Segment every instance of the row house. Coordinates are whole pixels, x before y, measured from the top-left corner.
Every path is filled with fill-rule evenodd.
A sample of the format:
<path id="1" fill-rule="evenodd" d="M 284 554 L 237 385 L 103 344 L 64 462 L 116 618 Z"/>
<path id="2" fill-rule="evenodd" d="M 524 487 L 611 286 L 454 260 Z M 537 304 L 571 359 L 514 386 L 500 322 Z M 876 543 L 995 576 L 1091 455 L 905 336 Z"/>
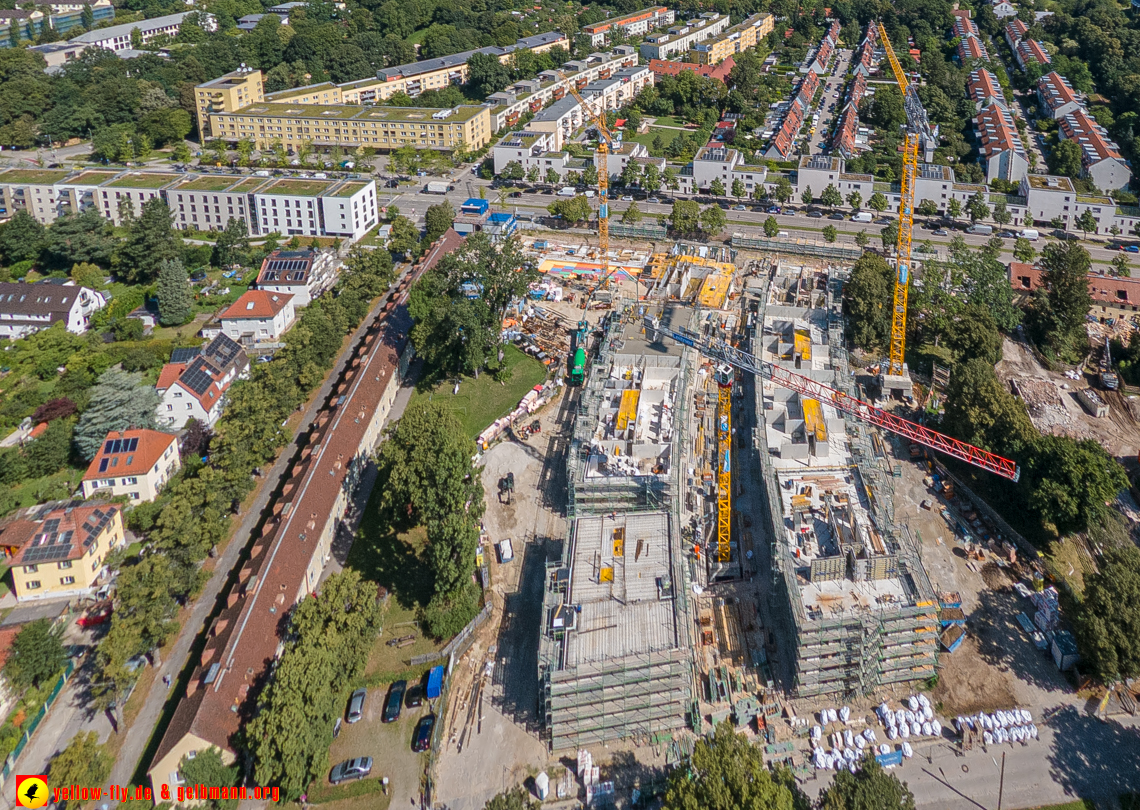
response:
<path id="1" fill-rule="evenodd" d="M 852 68 L 855 75 L 865 79 L 877 70 L 878 31 L 874 23 L 869 23 L 866 32 L 860 47 L 858 56 Z"/>
<path id="2" fill-rule="evenodd" d="M 1131 180 L 1130 167 L 1123 157 L 1116 143 L 1110 139 L 1106 130 L 1084 109 L 1080 108 L 1059 121 L 1059 134 L 1062 139 L 1075 141 L 1081 148 L 1082 175 L 1092 181 L 1099 190 L 1115 190 L 1127 186 Z"/>
<path id="3" fill-rule="evenodd" d="M 1014 55 L 1020 69 L 1025 72 L 1031 64 L 1051 65 L 1051 58 L 1041 42 L 1036 40 L 1021 39 L 1014 49 Z"/>
<path id="4" fill-rule="evenodd" d="M 954 22 L 952 28 L 953 36 L 957 38 L 974 37 L 979 37 L 979 31 L 975 23 L 969 16 L 969 11 L 959 11 L 954 13 Z"/>
<path id="5" fill-rule="evenodd" d="M 995 75 L 986 68 L 978 68 L 971 72 L 967 78 L 966 89 L 967 97 L 975 102 L 975 110 L 979 111 L 983 108 L 997 102 L 1005 104 L 1006 100 Z"/>
<path id="6" fill-rule="evenodd" d="M 1082 101 L 1066 78 L 1057 72 L 1053 71 L 1044 75 L 1039 79 L 1037 87 L 1037 98 L 1042 112 L 1054 120 L 1060 121 L 1066 116 L 1083 108 Z"/>
<path id="7" fill-rule="evenodd" d="M 1028 26 L 1018 18 L 1014 17 L 1003 28 L 1004 37 L 1011 50 L 1016 49 L 1017 45 L 1025 36 L 1028 30 Z"/>
<path id="8" fill-rule="evenodd" d="M 959 62 L 963 67 L 968 67 L 972 65 L 977 61 L 989 61 L 990 57 L 986 48 L 979 38 L 972 36 L 960 39 L 956 49 L 956 55 Z"/>
<path id="9" fill-rule="evenodd" d="M 1019 182 L 1029 173 L 1028 156 L 1015 124 L 1014 118 L 1006 103 L 996 100 L 981 110 L 973 120 L 973 128 L 987 182 L 998 178 L 1010 182 Z"/>
<path id="10" fill-rule="evenodd" d="M 814 96 L 820 85 L 819 74 L 809 71 L 802 80 L 796 94 L 785 111 L 781 125 L 774 137 L 772 143 L 766 152 L 765 157 L 787 160 L 791 155 Z"/>

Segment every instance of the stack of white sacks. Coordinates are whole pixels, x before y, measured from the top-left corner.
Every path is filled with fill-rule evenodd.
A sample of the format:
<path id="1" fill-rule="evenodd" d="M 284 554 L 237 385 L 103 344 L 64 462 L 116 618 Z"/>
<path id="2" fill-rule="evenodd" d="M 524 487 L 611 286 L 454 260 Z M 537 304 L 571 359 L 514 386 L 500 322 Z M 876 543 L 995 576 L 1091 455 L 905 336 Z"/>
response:
<path id="1" fill-rule="evenodd" d="M 983 712 L 970 716 L 958 716 L 953 723 L 961 734 L 966 727 L 982 731 L 984 741 L 986 745 L 1019 742 L 1026 744 L 1031 740 L 1038 740 L 1038 730 L 1029 711 L 1024 709 L 1014 709 L 1010 710 L 999 710 L 988 715 Z"/>
<path id="2" fill-rule="evenodd" d="M 930 700 L 923 694 L 910 696 L 906 704 L 907 708 L 891 710 L 885 701 L 875 710 L 886 731 L 888 739 L 892 741 L 898 739 L 906 740 L 912 737 L 940 737 L 942 732 L 942 725 L 934 716 Z"/>
<path id="3" fill-rule="evenodd" d="M 845 706 L 837 710 L 833 708 L 824 709 L 819 712 L 819 723 L 811 728 L 810 733 L 811 744 L 814 749 L 813 756 L 814 767 L 818 770 L 831 770 L 838 771 L 845 768 L 853 773 L 857 771 L 865 752 L 884 755 L 890 753 L 892 747 L 885 743 L 879 744 L 875 730 L 868 727 L 858 734 L 849 728 L 829 734 L 827 742 L 831 744 L 831 749 L 824 749 L 824 728 L 831 723 L 841 722 L 846 725 L 851 718 L 851 709 Z M 914 753 L 904 744 L 904 756 L 909 757 Z"/>

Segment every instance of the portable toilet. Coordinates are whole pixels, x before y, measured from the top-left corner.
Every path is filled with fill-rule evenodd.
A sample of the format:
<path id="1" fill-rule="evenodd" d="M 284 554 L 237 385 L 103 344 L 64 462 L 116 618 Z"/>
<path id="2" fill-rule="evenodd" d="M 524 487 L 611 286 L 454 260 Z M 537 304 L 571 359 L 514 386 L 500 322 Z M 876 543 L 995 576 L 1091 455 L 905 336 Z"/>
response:
<path id="1" fill-rule="evenodd" d="M 441 695 L 444 671 L 444 666 L 437 666 L 430 669 L 428 676 L 426 692 L 426 697 L 430 700 L 438 698 Z"/>

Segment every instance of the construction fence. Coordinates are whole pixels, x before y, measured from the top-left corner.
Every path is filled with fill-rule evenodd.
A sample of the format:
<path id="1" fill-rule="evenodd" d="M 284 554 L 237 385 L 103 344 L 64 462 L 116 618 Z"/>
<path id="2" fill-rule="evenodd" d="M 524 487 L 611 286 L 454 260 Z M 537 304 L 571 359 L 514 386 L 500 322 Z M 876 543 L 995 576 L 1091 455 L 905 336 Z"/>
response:
<path id="1" fill-rule="evenodd" d="M 69 659 L 66 665 L 40 709 L 25 725 L 23 734 L 12 751 L 5 760 L 0 772 L 0 786 L 2 786 L 14 771 L 17 760 L 30 741 L 36 730 L 59 695 L 75 669 L 75 659 Z"/>

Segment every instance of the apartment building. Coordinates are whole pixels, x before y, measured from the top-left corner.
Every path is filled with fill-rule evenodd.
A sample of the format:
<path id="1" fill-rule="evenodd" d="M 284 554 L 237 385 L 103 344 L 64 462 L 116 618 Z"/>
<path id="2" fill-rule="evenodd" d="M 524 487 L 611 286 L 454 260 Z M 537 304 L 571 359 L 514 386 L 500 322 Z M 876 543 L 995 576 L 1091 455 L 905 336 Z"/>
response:
<path id="1" fill-rule="evenodd" d="M 765 157 L 787 161 L 792 154 L 799 137 L 800 130 L 820 85 L 819 73 L 808 71 L 802 80 L 794 96 L 782 112 L 781 123 L 765 153 Z"/>
<path id="2" fill-rule="evenodd" d="M 697 43 L 722 33 L 730 24 L 729 16 L 714 12 L 705 12 L 700 17 L 672 27 L 666 33 L 652 34 L 646 37 L 640 46 L 640 54 L 647 59 L 666 59 L 690 50 Z"/>
<path id="3" fill-rule="evenodd" d="M 132 503 L 151 502 L 180 467 L 179 446 L 176 436 L 147 428 L 109 432 L 99 451 L 89 466 L 81 482 L 84 497 L 89 499 L 97 493 L 105 497 L 127 496 Z"/>
<path id="4" fill-rule="evenodd" d="M 337 278 L 339 261 L 334 250 L 322 250 L 303 249 L 299 250 L 275 250 L 264 259 L 256 283 L 257 288 L 272 293 L 291 295 L 295 307 L 306 306 L 334 284 Z"/>
<path id="5" fill-rule="evenodd" d="M 5 221 L 21 210 L 25 211 L 40 223 L 49 224 L 65 211 L 60 198 L 60 191 L 55 184 L 66 178 L 71 173 L 66 170 L 48 170 L 31 168 L 27 169 L 19 168 L 0 172 L 0 221 Z"/>
<path id="6" fill-rule="evenodd" d="M 194 357 L 164 364 L 155 387 L 161 399 L 155 411 L 158 423 L 166 429 L 181 430 L 191 418 L 210 428 L 220 417 L 225 404 L 226 393 L 233 382 L 248 375 L 250 365 L 246 353 L 239 344 L 226 335 L 219 335 L 204 347 L 200 348 Z"/>
<path id="7" fill-rule="evenodd" d="M 28 51 L 40 54 L 46 60 L 45 73 L 52 74 L 58 72 L 66 65 L 77 60 L 87 49 L 86 44 L 62 41 L 58 42 L 26 46 Z"/>
<path id="8" fill-rule="evenodd" d="M 319 147 L 369 147 L 382 151 L 391 151 L 405 146 L 434 150 L 479 149 L 488 143 L 493 132 L 488 106 L 465 105 L 449 109 L 265 103 L 246 107 L 235 112 L 214 113 L 210 116 L 213 136 L 235 142 L 245 138 L 252 139 L 259 149 L 269 148 L 277 142 L 293 149 L 307 142 Z"/>
<path id="9" fill-rule="evenodd" d="M 264 344 L 276 344 L 297 319 L 291 295 L 250 289 L 219 316 L 223 334 L 238 344 L 254 347 Z"/>
<path id="10" fill-rule="evenodd" d="M 878 59 L 877 54 L 878 31 L 872 22 L 867 28 L 857 56 L 852 67 L 853 73 L 865 79 L 877 71 Z"/>
<path id="11" fill-rule="evenodd" d="M 63 34 L 73 29 L 83 27 L 83 8 L 88 7 L 91 11 L 95 25 L 114 18 L 114 7 L 110 0 L 69 0 L 68 2 L 48 3 L 25 9 L 0 10 L 0 28 L 7 30 L 13 28 L 18 31 L 22 39 L 33 40 L 43 32 L 45 24 L 50 24 L 50 28 L 59 34 Z M 11 47 L 10 35 L 0 38 L 0 47 Z"/>
<path id="12" fill-rule="evenodd" d="M 0 338 L 18 339 L 61 322 L 69 333 L 80 334 L 87 332 L 91 315 L 106 306 L 107 298 L 103 293 L 76 285 L 68 279 L 51 279 L 33 283 L 21 282 L 0 282 Z"/>
<path id="13" fill-rule="evenodd" d="M 1014 57 L 1020 69 L 1025 72 L 1030 64 L 1051 65 L 1051 58 L 1041 42 L 1036 40 L 1022 39 L 1014 49 Z"/>
<path id="14" fill-rule="evenodd" d="M 1005 39 L 1011 50 L 1015 49 L 1017 45 L 1024 37 L 1028 30 L 1028 26 L 1018 18 L 1014 17 L 1003 27 L 1003 32 Z"/>
<path id="15" fill-rule="evenodd" d="M 604 44 L 613 30 L 620 29 L 626 37 L 638 36 L 667 25 L 672 25 L 675 19 L 673 10 L 662 6 L 656 6 L 593 24 L 582 26 L 581 33 L 590 37 L 592 47 L 598 47 Z"/>
<path id="16" fill-rule="evenodd" d="M 1109 276 L 1091 272 L 1087 277 L 1088 288 L 1093 301 L 1091 311 L 1102 316 L 1129 316 L 1140 310 L 1140 279 Z M 1016 296 L 1027 298 L 1044 285 L 1042 277 L 1043 269 L 1032 264 L 1012 262 L 1008 266 L 1008 275 L 1010 284 Z"/>
<path id="17" fill-rule="evenodd" d="M 715 65 L 700 64 L 695 62 L 669 61 L 654 59 L 649 62 L 649 68 L 656 78 L 664 76 L 676 76 L 685 71 L 689 71 L 706 78 L 712 78 L 724 84 L 736 62 L 731 55 Z"/>
<path id="18" fill-rule="evenodd" d="M 261 71 L 251 69 L 243 65 L 237 70 L 205 83 L 197 86 L 195 91 L 198 131 L 205 137 L 213 132 L 209 117 L 214 113 L 229 112 L 264 101 L 264 79 Z"/>
<path id="19" fill-rule="evenodd" d="M 1106 130 L 1082 107 L 1068 114 L 1059 121 L 1059 135 L 1061 139 L 1074 141 L 1081 149 L 1082 174 L 1100 190 L 1115 190 L 1127 186 L 1131 180 L 1130 167 L 1122 156 L 1118 146 L 1109 136 Z"/>
<path id="20" fill-rule="evenodd" d="M 727 191 L 731 191 L 732 185 L 739 180 L 744 186 L 746 197 L 752 197 L 756 188 L 764 186 L 768 178 L 767 166 L 745 164 L 743 157 L 737 150 L 723 146 L 707 146 L 699 149 L 691 164 L 684 169 L 678 178 L 683 192 L 690 193 L 697 193 L 710 187 L 713 181 L 719 179 Z"/>
<path id="21" fill-rule="evenodd" d="M 7 547 L 19 547 L 9 562 L 17 602 L 26 602 L 44 599 L 64 599 L 92 593 L 105 574 L 104 561 L 109 552 L 123 545 L 125 541 L 121 507 L 115 504 L 56 501 L 21 510 L 0 525 L 0 542 Z"/>
<path id="22" fill-rule="evenodd" d="M 819 75 L 827 74 L 830 61 L 837 48 L 840 29 L 838 22 L 833 22 L 819 44 L 814 51 L 809 52 L 804 62 L 799 68 L 799 72 L 805 74 L 809 72 Z"/>
<path id="23" fill-rule="evenodd" d="M 265 178 L 216 175 L 204 175 L 190 176 L 183 175 L 184 179 L 165 190 L 166 198 L 174 216 L 175 228 L 204 231 L 224 230 L 233 218 L 247 223 L 247 231 L 252 232 L 251 224 L 250 192 L 267 184 Z"/>
<path id="24" fill-rule="evenodd" d="M 996 102 L 1006 103 L 1005 96 L 995 75 L 986 68 L 977 68 L 968 75 L 966 86 L 966 94 L 968 98 L 974 101 L 976 112 Z"/>
<path id="25" fill-rule="evenodd" d="M 1015 124 L 1013 115 L 1004 102 L 995 100 L 988 106 L 981 109 L 973 120 L 973 127 L 981 162 L 984 168 L 987 182 L 998 179 L 1019 183 L 1028 173 L 1029 169 L 1027 153 Z"/>
<path id="26" fill-rule="evenodd" d="M 1066 78 L 1055 70 L 1039 78 L 1037 89 L 1038 102 L 1042 112 L 1054 120 L 1059 121 L 1077 110 L 1082 109 L 1083 105 L 1079 97 Z"/>
<path id="27" fill-rule="evenodd" d="M 952 35 L 957 38 L 974 37 L 979 37 L 979 30 L 974 22 L 969 15 L 969 11 L 956 11 L 954 14 L 954 22 L 952 28 Z"/>
<path id="28" fill-rule="evenodd" d="M 963 67 L 969 67 L 975 62 L 980 60 L 988 62 L 990 59 L 988 51 L 979 38 L 971 36 L 960 39 L 956 49 L 956 55 L 959 62 Z"/>
<path id="29" fill-rule="evenodd" d="M 992 9 L 996 17 L 1000 20 L 1012 17 L 1016 17 L 1018 13 L 1017 8 L 1012 4 L 1006 0 L 999 0 L 999 2 L 992 3 Z"/>
<path id="30" fill-rule="evenodd" d="M 183 12 L 175 14 L 92 30 L 74 38 L 70 41 L 116 52 L 132 50 L 132 32 L 137 30 L 143 44 L 163 34 L 174 38 L 179 33 L 182 23 L 189 14 L 198 14 L 199 23 L 210 32 L 216 30 L 216 22 L 213 15 L 203 12 Z"/>
<path id="31" fill-rule="evenodd" d="M 694 44 L 690 50 L 691 60 L 703 65 L 715 65 L 727 58 L 751 49 L 774 29 L 774 18 L 772 14 L 759 13 L 753 15 L 738 25 L 729 28 L 721 33 Z"/>
<path id="32" fill-rule="evenodd" d="M 514 134 L 527 134 L 533 137 L 542 133 L 550 133 L 554 136 L 549 140 L 540 139 L 543 148 L 551 152 L 562 150 L 575 131 L 586 124 L 585 111 L 574 97 L 568 95 L 554 102 L 537 113 L 523 132 Z M 505 140 L 511 139 L 509 134 Z"/>

